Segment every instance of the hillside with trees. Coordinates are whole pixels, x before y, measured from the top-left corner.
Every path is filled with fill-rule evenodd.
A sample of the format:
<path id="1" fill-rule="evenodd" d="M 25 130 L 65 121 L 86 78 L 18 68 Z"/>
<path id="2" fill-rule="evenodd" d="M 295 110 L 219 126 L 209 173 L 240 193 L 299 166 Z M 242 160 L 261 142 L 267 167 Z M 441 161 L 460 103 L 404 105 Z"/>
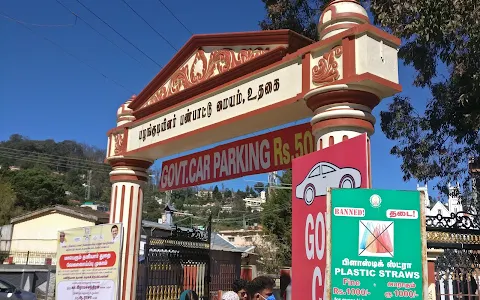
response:
<path id="1" fill-rule="evenodd" d="M 27 211 L 31 211 L 48 206 L 59 204 L 64 205 L 83 202 L 87 194 L 88 177 L 90 176 L 90 199 L 103 203 L 108 203 L 110 198 L 109 166 L 103 163 L 105 156 L 105 151 L 88 145 L 70 141 L 55 142 L 54 140 L 31 140 L 19 134 L 14 134 L 8 140 L 0 142 L 0 190 L 4 191 L 0 197 L 0 205 L 14 208 L 6 210 L 2 209 L 2 214 L 0 218 L 0 223 L 4 223 L 14 215 Z"/>
<path id="2" fill-rule="evenodd" d="M 110 202 L 111 185 L 109 178 L 110 166 L 104 163 L 105 150 L 68 140 L 59 142 L 52 140 L 33 140 L 18 134 L 14 134 L 8 140 L 0 142 L 0 205 L 2 209 L 0 213 L 0 225 L 8 223 L 11 218 L 22 213 L 58 204 L 79 206 L 87 200 L 108 206 Z M 215 229 L 240 228 L 246 225 L 260 222 L 261 214 L 247 209 L 243 200 L 246 196 L 255 197 L 265 188 L 264 183 L 257 183 L 252 187 L 247 186 L 244 191 L 240 190 L 234 191 L 224 187 L 215 185 L 209 188 L 207 193 L 200 195 L 198 186 L 172 191 L 169 196 L 171 203 L 177 210 L 188 214 L 184 216 L 176 216 L 175 221 L 182 225 L 203 225 L 210 215 L 215 219 Z M 162 216 L 164 206 L 167 201 L 167 195 L 163 192 L 159 192 L 157 187 L 160 177 L 160 170 L 150 169 L 151 181 L 147 183 L 144 192 L 144 200 L 143 219 L 151 221 L 158 221 Z M 231 207 L 226 211 L 221 207 Z M 89 194 L 87 186 L 90 181 Z"/>

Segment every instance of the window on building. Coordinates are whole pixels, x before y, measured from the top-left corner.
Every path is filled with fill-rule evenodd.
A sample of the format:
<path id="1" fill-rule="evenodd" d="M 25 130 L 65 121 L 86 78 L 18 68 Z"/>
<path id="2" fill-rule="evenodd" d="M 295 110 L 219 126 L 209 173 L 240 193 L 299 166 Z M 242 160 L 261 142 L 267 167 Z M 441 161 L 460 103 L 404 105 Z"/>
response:
<path id="1" fill-rule="evenodd" d="M 234 242 L 235 238 L 234 240 L 234 237 L 228 237 L 228 241 L 230 242 Z"/>
<path id="2" fill-rule="evenodd" d="M 252 242 L 252 237 L 250 236 L 246 236 L 245 239 L 246 242 Z"/>

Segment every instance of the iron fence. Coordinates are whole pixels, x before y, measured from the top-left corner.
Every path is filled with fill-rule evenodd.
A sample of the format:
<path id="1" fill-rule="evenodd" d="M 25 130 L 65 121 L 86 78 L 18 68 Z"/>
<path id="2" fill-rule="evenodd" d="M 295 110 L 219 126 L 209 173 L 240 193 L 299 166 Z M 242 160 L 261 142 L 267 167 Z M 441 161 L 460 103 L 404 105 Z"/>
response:
<path id="1" fill-rule="evenodd" d="M 29 265 L 56 265 L 56 252 L 51 252 L 29 251 L 5 251 L 0 253 L 0 262 L 3 264 Z"/>
<path id="2" fill-rule="evenodd" d="M 443 253 L 435 262 L 435 289 L 436 299 L 446 300 L 471 299 L 479 299 L 480 293 L 479 287 L 480 279 L 480 216 L 465 212 L 460 212 L 447 216 L 426 216 L 428 248 L 442 249 Z"/>
<path id="3" fill-rule="evenodd" d="M 210 252 L 211 218 L 205 231 L 192 228 L 187 228 L 175 227 L 170 236 L 162 237 L 156 237 L 148 236 L 145 246 L 145 259 L 141 267 L 143 274 L 138 276 L 137 293 L 137 299 L 147 300 L 168 300 L 179 299 L 181 293 L 185 290 L 192 290 L 196 292 L 200 299 L 209 299 L 210 283 Z"/>

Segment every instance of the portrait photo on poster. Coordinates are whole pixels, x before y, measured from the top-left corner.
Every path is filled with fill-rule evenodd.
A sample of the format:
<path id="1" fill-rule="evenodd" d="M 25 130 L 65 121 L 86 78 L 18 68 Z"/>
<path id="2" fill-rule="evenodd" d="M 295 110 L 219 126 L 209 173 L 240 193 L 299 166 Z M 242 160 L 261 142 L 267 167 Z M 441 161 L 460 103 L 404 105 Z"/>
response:
<path id="1" fill-rule="evenodd" d="M 328 188 L 360 188 L 362 183 L 362 177 L 361 173 L 358 169 L 350 167 L 341 168 L 330 162 L 322 161 L 324 162 L 319 162 L 313 166 L 301 183 L 296 186 L 295 191 L 296 198 L 304 200 L 307 205 L 311 205 L 316 197 L 326 196 Z"/>

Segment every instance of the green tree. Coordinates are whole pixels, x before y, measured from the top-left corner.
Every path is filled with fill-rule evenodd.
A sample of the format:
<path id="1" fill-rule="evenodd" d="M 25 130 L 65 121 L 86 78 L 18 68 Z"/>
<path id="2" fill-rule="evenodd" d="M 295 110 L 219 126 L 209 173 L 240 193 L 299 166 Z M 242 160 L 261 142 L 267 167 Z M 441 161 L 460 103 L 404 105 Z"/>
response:
<path id="1" fill-rule="evenodd" d="M 231 190 L 227 188 L 224 193 L 224 197 L 227 199 L 231 199 L 233 195 L 232 196 L 232 192 Z"/>
<path id="2" fill-rule="evenodd" d="M 142 218 L 149 221 L 156 222 L 161 218 L 164 211 L 165 206 L 160 204 L 158 200 L 165 200 L 166 196 L 164 192 L 160 192 L 155 184 L 149 182 L 144 189 L 144 196 L 143 211 Z"/>
<path id="3" fill-rule="evenodd" d="M 71 193 L 73 194 L 67 198 L 77 199 L 78 200 L 80 199 L 84 199 L 85 195 L 85 187 L 82 185 L 87 182 L 86 181 L 85 179 L 82 179 L 82 175 L 86 176 L 85 172 L 73 169 L 72 169 L 67 172 L 66 172 L 64 177 L 65 189 Z"/>
<path id="4" fill-rule="evenodd" d="M 245 215 L 248 213 L 245 203 L 242 199 L 236 198 L 234 198 L 232 202 L 232 210 L 231 215 L 230 213 L 228 217 L 235 218 L 239 218 Z"/>
<path id="5" fill-rule="evenodd" d="M 381 112 L 381 127 L 387 138 L 396 141 L 396 145 L 390 150 L 392 154 L 402 159 L 402 169 L 405 181 L 414 178 L 424 181 L 440 178 L 438 186 L 445 191 L 446 182 L 464 178 L 464 187 L 468 186 L 467 162 L 470 157 L 480 157 L 480 151 L 480 61 L 477 56 L 480 51 L 480 10 L 474 8 L 478 6 L 477 0 L 424 0 L 420 1 L 408 0 L 404 1 L 392 0 L 363 0 L 364 7 L 368 7 L 373 15 L 373 23 L 404 40 L 398 52 L 399 57 L 405 64 L 413 67 L 416 73 L 414 82 L 416 86 L 428 88 L 431 92 L 431 98 L 426 101 L 421 101 L 400 95 L 394 98 L 387 111 Z M 267 13 L 265 20 L 260 22 L 261 28 L 265 30 L 287 28 L 317 40 L 316 25 L 318 21 L 318 15 L 329 1 L 289 0 L 263 0 Z M 420 107 L 420 103 L 426 103 L 426 107 Z M 415 101 L 417 110 L 413 107 Z"/>
<path id="6" fill-rule="evenodd" d="M 246 192 L 247 197 L 256 197 L 257 195 L 254 189 L 254 188 L 251 187 L 247 185 L 245 189 L 245 194 Z"/>
<path id="7" fill-rule="evenodd" d="M 218 186 L 216 184 L 212 192 L 212 197 L 214 201 L 219 202 L 222 200 L 222 194 L 219 190 Z"/>
<path id="8" fill-rule="evenodd" d="M 82 185 L 86 183 L 86 178 L 89 170 L 92 170 L 91 191 L 90 195 L 92 200 L 108 203 L 110 200 L 111 183 L 109 181 L 109 172 L 111 168 L 103 162 L 106 154 L 105 150 L 72 141 L 64 141 L 56 143 L 54 140 L 31 140 L 19 134 L 13 134 L 8 140 L 0 142 L 0 166 L 16 166 L 23 169 L 40 168 L 45 169 L 60 175 L 65 175 L 64 178 L 59 177 L 65 184 L 64 188 L 72 194 L 69 198 L 76 199 L 83 199 L 85 194 L 85 189 Z"/>
<path id="9" fill-rule="evenodd" d="M 239 188 L 235 193 L 235 197 L 241 199 L 243 199 L 247 197 L 247 193 L 245 191 L 241 191 Z"/>
<path id="10" fill-rule="evenodd" d="M 4 225 L 9 223 L 11 218 L 15 215 L 15 209 L 16 196 L 14 191 L 10 183 L 3 181 L 0 177 L 0 208 L 1 206 L 0 213 L 0 226 Z"/>
<path id="11" fill-rule="evenodd" d="M 64 184 L 60 177 L 46 170 L 34 168 L 35 169 L 18 170 L 20 171 L 9 172 L 9 179 L 17 197 L 17 205 L 18 205 L 29 211 L 57 204 L 66 204 L 66 200 Z"/>
<path id="12" fill-rule="evenodd" d="M 317 25 L 320 8 L 324 7 L 326 1 L 316 0 L 298 0 L 294 1 L 288 0 L 261 0 L 265 5 L 267 17 L 259 23 L 260 27 L 264 30 L 289 29 L 312 39 L 317 40 Z"/>
<path id="13" fill-rule="evenodd" d="M 278 189 L 271 194 L 269 200 L 263 205 L 262 222 L 266 235 L 271 235 L 273 236 L 270 241 L 272 244 L 278 251 L 275 252 L 277 256 L 276 259 L 279 265 L 291 265 L 291 247 L 292 225 L 292 214 L 291 191 L 290 189 Z M 292 180 L 292 171 L 290 169 L 284 171 L 279 178 L 280 183 L 285 184 L 291 184 Z"/>

